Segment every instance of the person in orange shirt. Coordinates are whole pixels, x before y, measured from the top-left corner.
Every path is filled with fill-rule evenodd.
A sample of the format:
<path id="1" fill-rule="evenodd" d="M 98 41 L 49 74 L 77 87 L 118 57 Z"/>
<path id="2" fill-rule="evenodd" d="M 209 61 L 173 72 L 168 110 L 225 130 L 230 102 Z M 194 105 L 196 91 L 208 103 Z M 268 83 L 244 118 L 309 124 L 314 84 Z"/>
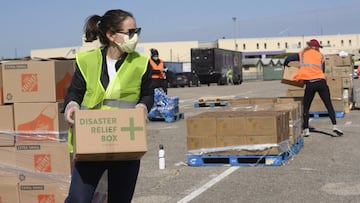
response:
<path id="1" fill-rule="evenodd" d="M 165 93 L 167 94 L 167 87 L 168 87 L 166 75 L 167 69 L 163 61 L 159 58 L 159 54 L 157 49 L 150 49 L 151 55 L 151 57 L 149 61 L 152 68 L 152 76 L 153 88 L 162 88 Z"/>
<path id="2" fill-rule="evenodd" d="M 305 88 L 303 100 L 303 133 L 306 138 L 310 135 L 309 124 L 309 113 L 310 107 L 316 92 L 318 93 L 324 104 L 327 109 L 331 122 L 333 125 L 333 131 L 339 136 L 343 135 L 343 132 L 337 127 L 337 123 L 334 109 L 331 101 L 330 92 L 329 88 L 327 84 L 325 74 L 324 75 L 325 67 L 324 58 L 319 49 L 323 47 L 320 44 L 315 38 L 306 43 L 308 45 L 305 49 L 298 53 L 287 57 L 284 62 L 285 69 L 290 61 L 299 61 L 301 65 L 298 73 L 294 76 L 294 80 L 300 81 L 304 81 L 306 87 Z"/>

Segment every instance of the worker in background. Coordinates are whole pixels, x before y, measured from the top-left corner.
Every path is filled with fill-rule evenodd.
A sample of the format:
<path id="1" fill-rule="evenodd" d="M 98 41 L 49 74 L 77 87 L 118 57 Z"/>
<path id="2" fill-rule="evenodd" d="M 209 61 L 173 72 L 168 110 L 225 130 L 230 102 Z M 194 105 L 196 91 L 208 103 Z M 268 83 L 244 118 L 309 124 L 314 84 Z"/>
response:
<path id="1" fill-rule="evenodd" d="M 226 75 L 227 78 L 227 82 L 229 85 L 233 85 L 233 72 L 232 67 L 229 67 L 227 72 Z"/>
<path id="2" fill-rule="evenodd" d="M 153 88 L 162 88 L 165 93 L 167 94 L 167 89 L 168 85 L 167 83 L 166 72 L 167 70 L 163 61 L 163 60 L 160 59 L 159 56 L 158 50 L 154 49 L 150 49 L 151 54 L 150 63 L 150 64 L 152 68 L 152 74 Z"/>
<path id="3" fill-rule="evenodd" d="M 322 54 L 319 49 L 323 47 L 320 44 L 315 38 L 307 42 L 307 47 L 299 53 L 291 55 L 286 58 L 284 62 L 284 67 L 285 69 L 290 61 L 300 61 L 300 68 L 298 72 L 293 79 L 297 81 L 304 81 L 305 85 L 306 85 L 303 98 L 303 133 L 306 138 L 310 135 L 309 124 L 309 113 L 310 107 L 316 92 L 318 92 L 319 95 L 324 104 L 327 109 L 331 122 L 333 126 L 332 130 L 339 136 L 343 135 L 343 133 L 337 126 L 336 115 L 331 101 L 330 92 L 329 88 L 326 81 L 325 73 L 325 67 L 324 58 Z"/>

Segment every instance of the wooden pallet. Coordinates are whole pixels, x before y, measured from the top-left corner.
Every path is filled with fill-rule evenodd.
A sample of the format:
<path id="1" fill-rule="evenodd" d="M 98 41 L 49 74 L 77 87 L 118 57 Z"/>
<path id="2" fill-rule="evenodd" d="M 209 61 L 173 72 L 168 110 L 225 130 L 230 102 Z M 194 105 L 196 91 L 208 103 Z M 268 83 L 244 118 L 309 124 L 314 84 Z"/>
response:
<path id="1" fill-rule="evenodd" d="M 229 104 L 229 102 L 227 101 L 219 101 L 215 102 L 195 102 L 194 105 L 195 108 L 206 107 L 221 107 L 228 106 Z"/>

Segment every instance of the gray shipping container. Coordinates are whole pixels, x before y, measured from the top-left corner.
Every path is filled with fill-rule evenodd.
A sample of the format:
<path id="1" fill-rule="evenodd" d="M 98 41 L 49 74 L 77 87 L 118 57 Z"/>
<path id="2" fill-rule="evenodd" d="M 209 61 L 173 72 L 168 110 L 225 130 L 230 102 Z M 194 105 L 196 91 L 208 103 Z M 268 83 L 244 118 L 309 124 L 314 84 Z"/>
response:
<path id="1" fill-rule="evenodd" d="M 221 85 L 227 84 L 226 77 L 226 72 L 231 68 L 233 77 L 232 79 L 234 84 L 241 84 L 243 80 L 242 63 L 242 52 L 235 51 L 222 49 L 218 48 L 191 48 L 191 70 L 195 72 L 198 76 L 202 84 L 218 83 L 216 84 Z"/>

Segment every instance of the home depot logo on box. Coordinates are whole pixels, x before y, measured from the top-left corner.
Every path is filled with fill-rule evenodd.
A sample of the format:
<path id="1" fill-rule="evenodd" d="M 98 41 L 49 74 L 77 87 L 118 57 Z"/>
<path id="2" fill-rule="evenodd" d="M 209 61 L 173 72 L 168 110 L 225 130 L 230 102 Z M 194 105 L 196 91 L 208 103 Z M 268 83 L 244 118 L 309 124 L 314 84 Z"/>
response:
<path id="1" fill-rule="evenodd" d="M 37 92 L 38 90 L 38 81 L 37 74 L 22 74 L 21 76 L 21 80 L 22 92 Z"/>
<path id="2" fill-rule="evenodd" d="M 75 64 L 74 60 L 70 60 L 58 61 L 54 60 L 46 61 L 28 61 L 14 61 L 3 63 L 3 92 L 5 103 L 26 102 L 51 102 L 62 101 L 69 85 L 70 85 Z"/>
<path id="3" fill-rule="evenodd" d="M 38 203 L 56 203 L 55 199 L 55 195 L 53 194 L 39 194 L 38 197 Z"/>
<path id="4" fill-rule="evenodd" d="M 30 183 L 22 183 L 24 182 L 19 183 L 19 198 L 21 203 L 57 203 L 64 202 L 67 196 L 69 188 L 69 184 L 64 182 L 60 180 L 55 182 L 53 181 L 41 181 Z"/>
<path id="5" fill-rule="evenodd" d="M 83 110 L 75 112 L 74 138 L 74 149 L 75 159 L 80 160 L 123 160 L 140 159 L 147 150 L 146 129 L 145 115 L 143 109 L 113 109 L 111 110 Z"/>
<path id="6" fill-rule="evenodd" d="M 51 164 L 51 155 L 49 154 L 34 154 L 34 167 L 35 171 L 42 172 L 50 172 L 52 171 Z"/>
<path id="7" fill-rule="evenodd" d="M 24 169 L 24 173 L 19 174 L 23 176 L 23 181 L 29 182 L 33 182 L 35 179 L 41 177 L 37 175 L 35 177 L 33 172 L 47 174 L 56 173 L 56 176 L 62 178 L 62 181 L 68 177 L 71 173 L 70 168 L 70 160 L 67 143 L 65 142 L 58 143 L 54 142 L 34 142 L 27 144 L 16 144 L 15 148 L 16 158 L 16 167 Z"/>
<path id="8" fill-rule="evenodd" d="M 34 171 L 39 172 L 52 172 L 51 163 L 51 156 L 50 154 L 38 153 L 43 151 L 41 151 L 41 146 L 39 145 L 18 145 L 16 149 L 16 150 L 20 151 L 24 150 L 27 151 L 35 151 L 35 153 L 33 152 L 33 157 L 28 157 L 33 160 L 33 167 Z"/>

